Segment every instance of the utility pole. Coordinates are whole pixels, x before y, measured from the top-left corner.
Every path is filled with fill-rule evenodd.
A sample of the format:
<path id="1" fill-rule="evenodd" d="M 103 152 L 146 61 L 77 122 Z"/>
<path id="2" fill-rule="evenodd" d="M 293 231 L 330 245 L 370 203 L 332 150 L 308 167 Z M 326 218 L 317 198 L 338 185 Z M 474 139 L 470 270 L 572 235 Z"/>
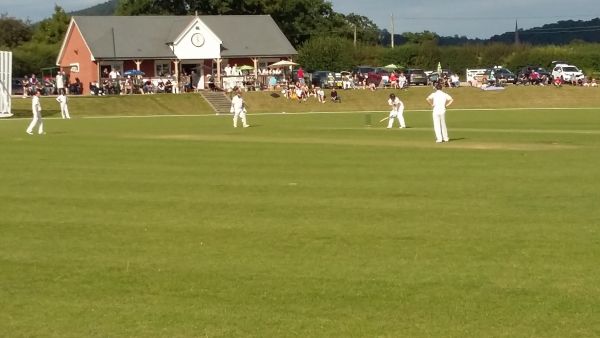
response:
<path id="1" fill-rule="evenodd" d="M 391 15 L 391 47 L 393 50 L 394 46 L 394 37 L 395 33 L 394 32 L 394 23 L 393 12 Z"/>
<path id="2" fill-rule="evenodd" d="M 355 23 L 354 25 L 354 47 L 356 47 L 357 41 L 357 28 Z"/>

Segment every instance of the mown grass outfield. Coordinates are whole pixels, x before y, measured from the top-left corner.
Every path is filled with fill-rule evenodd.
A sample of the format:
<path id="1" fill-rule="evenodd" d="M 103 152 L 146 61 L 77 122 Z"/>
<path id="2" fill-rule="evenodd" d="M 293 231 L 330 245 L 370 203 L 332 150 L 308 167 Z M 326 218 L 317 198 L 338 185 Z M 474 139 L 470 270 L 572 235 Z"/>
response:
<path id="1" fill-rule="evenodd" d="M 342 92 L 344 103 L 323 105 L 334 114 L 297 114 L 293 112 L 326 110 L 314 102 L 307 105 L 276 100 L 263 93 L 246 94 L 252 113 L 287 111 L 287 114 L 250 114 L 251 129 L 232 129 L 229 116 L 214 116 L 195 95 L 71 99 L 72 120 L 45 119 L 46 135 L 28 136 L 24 131 L 30 119 L 0 119 L 0 336 L 13 337 L 587 337 L 600 336 L 600 270 L 597 263 L 600 256 L 600 91 L 587 88 L 511 88 L 502 93 L 484 93 L 467 88 L 450 93 L 457 98 L 456 107 L 446 115 L 452 142 L 436 145 L 423 97 L 430 90 L 420 88 L 401 94 L 409 110 L 405 114 L 410 129 L 385 130 L 378 122 L 385 112 L 353 112 L 384 110 L 387 92 Z M 15 111 L 24 117 L 30 101 L 14 98 Z M 162 114 L 200 115 L 117 119 L 117 116 Z M 45 116 L 56 116 L 54 101 L 43 99 Z M 513 108 L 528 95 L 537 103 Z M 559 105 L 573 109 L 530 109 L 538 106 L 555 108 Z M 364 124 L 371 115 L 372 126 Z"/>

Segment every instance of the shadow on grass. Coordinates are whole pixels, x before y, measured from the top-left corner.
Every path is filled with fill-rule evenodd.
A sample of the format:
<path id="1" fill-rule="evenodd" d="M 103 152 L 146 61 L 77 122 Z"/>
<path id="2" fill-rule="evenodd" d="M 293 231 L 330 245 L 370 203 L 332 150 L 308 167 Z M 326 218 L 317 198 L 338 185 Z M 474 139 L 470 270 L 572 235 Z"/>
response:
<path id="1" fill-rule="evenodd" d="M 12 112 L 14 116 L 14 117 L 23 118 L 31 118 L 32 114 L 31 110 L 19 109 L 13 109 Z M 42 113 L 42 117 L 61 117 L 61 115 L 60 110 L 55 110 L 49 109 L 51 110 L 43 110 Z"/>

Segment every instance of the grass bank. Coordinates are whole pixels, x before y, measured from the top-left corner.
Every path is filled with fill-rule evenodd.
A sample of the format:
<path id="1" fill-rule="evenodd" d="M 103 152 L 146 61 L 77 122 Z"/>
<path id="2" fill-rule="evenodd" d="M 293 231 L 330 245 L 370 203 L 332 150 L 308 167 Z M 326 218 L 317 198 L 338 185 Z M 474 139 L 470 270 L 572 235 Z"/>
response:
<path id="1" fill-rule="evenodd" d="M 477 88 L 465 87 L 446 90 L 456 99 L 452 109 L 497 108 L 560 108 L 583 107 L 600 107 L 600 88 L 564 87 L 560 88 L 541 87 L 507 86 L 504 91 L 483 91 Z M 356 90 L 341 90 L 342 103 L 336 104 L 329 102 L 320 105 L 314 98 L 302 103 L 283 98 L 279 92 L 249 92 L 243 94 L 251 113 L 274 112 L 316 112 L 331 111 L 335 112 L 356 111 L 388 111 L 387 100 L 390 93 L 395 93 L 404 101 L 407 110 L 429 109 L 425 97 L 433 90 L 429 87 L 413 87 L 405 91 L 386 89 L 374 91 Z M 71 97 L 69 106 L 73 116 L 104 116 L 183 115 L 214 114 L 206 102 L 197 94 L 184 94 L 178 95 L 162 94 L 160 95 L 112 96 L 98 97 Z M 30 117 L 30 99 L 13 98 L 13 111 L 17 116 Z M 53 98 L 41 98 L 45 116 L 60 116 L 58 104 Z"/>

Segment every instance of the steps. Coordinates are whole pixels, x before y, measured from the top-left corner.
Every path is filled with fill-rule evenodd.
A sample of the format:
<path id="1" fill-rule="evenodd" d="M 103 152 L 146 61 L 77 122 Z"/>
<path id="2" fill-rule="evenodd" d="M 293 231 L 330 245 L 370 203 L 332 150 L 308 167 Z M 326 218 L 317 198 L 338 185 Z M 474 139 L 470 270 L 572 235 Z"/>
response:
<path id="1" fill-rule="evenodd" d="M 200 91 L 201 96 L 204 98 L 215 112 L 217 114 L 230 114 L 231 101 L 229 97 L 223 92 L 207 91 Z"/>

